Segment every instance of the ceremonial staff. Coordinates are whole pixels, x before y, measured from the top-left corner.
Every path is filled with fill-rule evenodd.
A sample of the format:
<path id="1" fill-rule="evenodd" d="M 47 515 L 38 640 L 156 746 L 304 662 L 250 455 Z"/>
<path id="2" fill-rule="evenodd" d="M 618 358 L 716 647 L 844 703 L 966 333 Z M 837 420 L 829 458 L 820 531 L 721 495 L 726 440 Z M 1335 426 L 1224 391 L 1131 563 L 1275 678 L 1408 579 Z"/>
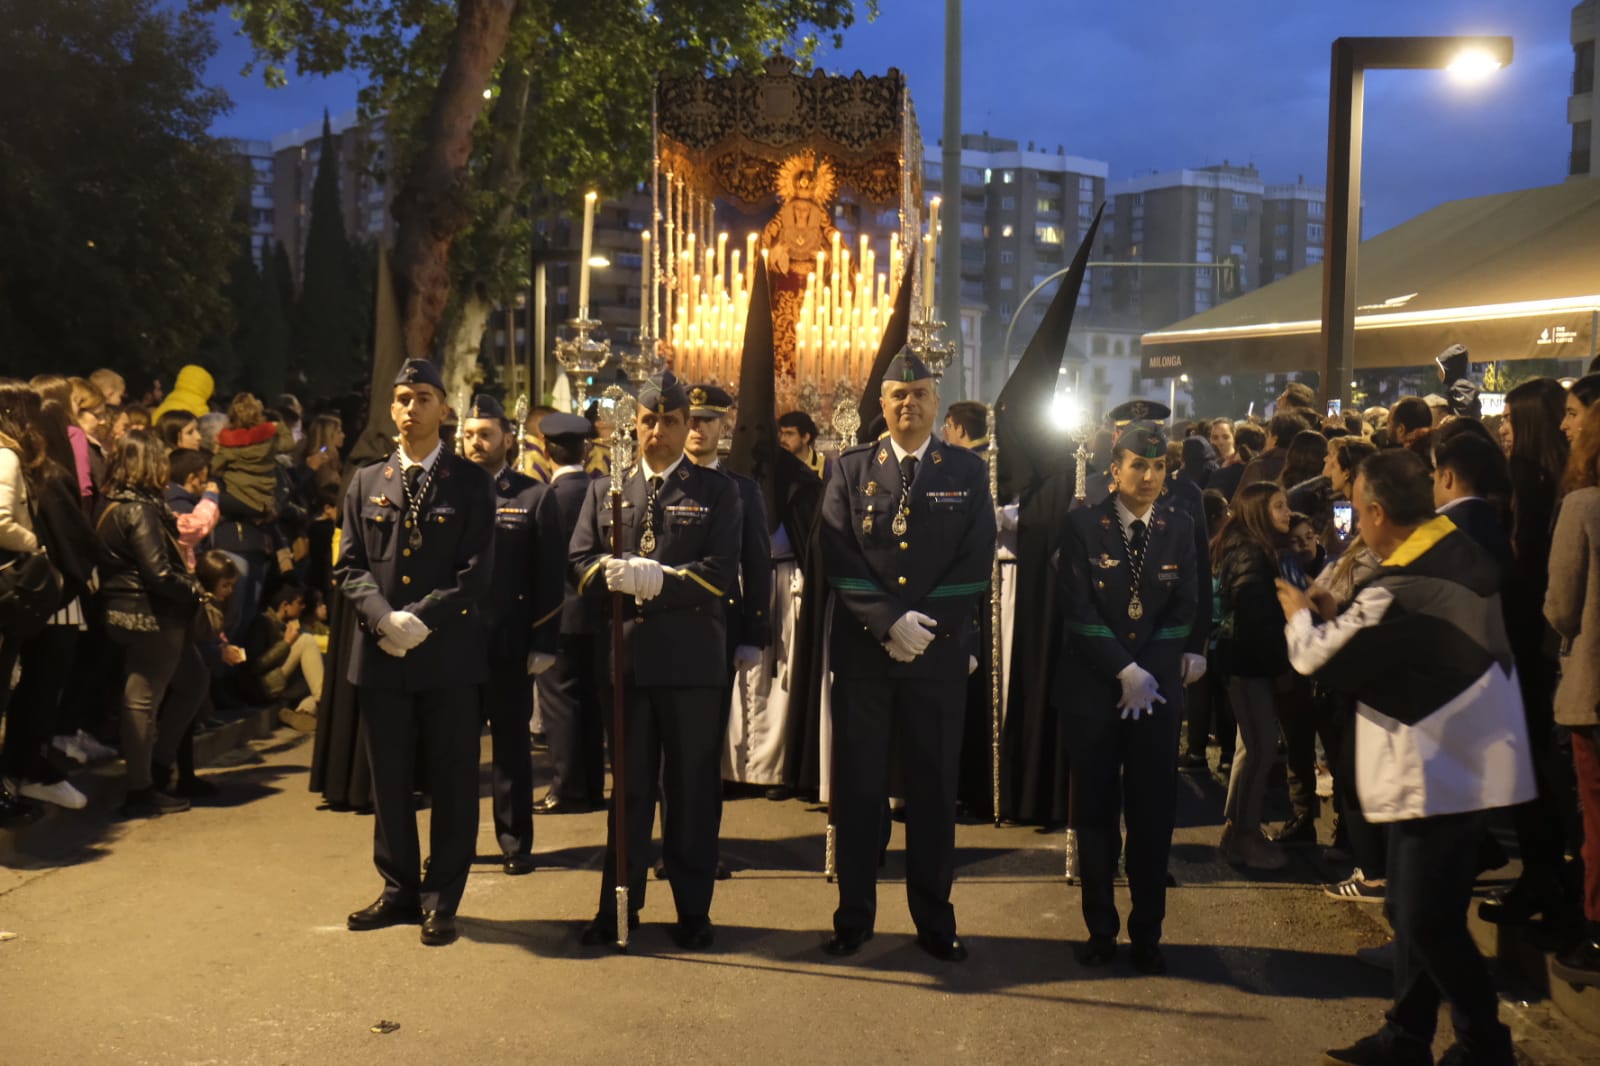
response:
<path id="1" fill-rule="evenodd" d="M 997 548 L 991 568 L 990 607 L 991 636 L 990 649 L 991 752 L 992 758 L 992 808 L 994 827 L 1001 827 L 1001 729 L 1002 707 L 1002 626 L 1003 611 L 1000 556 Z M 995 506 L 999 506 L 999 446 L 996 431 L 998 403 L 987 408 L 986 431 L 989 443 L 986 453 L 991 501 Z"/>
<path id="2" fill-rule="evenodd" d="M 1078 884 L 1077 858 L 1077 840 L 1073 817 L 1074 809 L 1074 792 L 1069 757 L 1068 780 L 1068 813 L 1064 847 L 1065 879 L 1070 884 Z M 1074 455 L 1075 466 L 1074 495 L 1079 506 L 1087 502 L 1087 482 L 1089 453 L 1085 439 L 1081 438 Z"/>
<path id="3" fill-rule="evenodd" d="M 620 950 L 627 950 L 629 933 L 629 892 L 628 837 L 626 815 L 626 764 L 624 726 L 626 699 L 624 684 L 625 657 L 623 632 L 626 594 L 613 591 L 611 598 L 612 688 L 613 696 L 612 760 L 613 780 L 613 831 L 615 844 L 617 945 Z M 635 401 L 618 386 L 612 385 L 604 394 L 613 404 L 612 462 L 609 495 L 612 519 L 610 548 L 613 558 L 622 559 L 625 554 L 622 513 L 622 486 L 633 464 L 631 433 L 636 423 Z"/>

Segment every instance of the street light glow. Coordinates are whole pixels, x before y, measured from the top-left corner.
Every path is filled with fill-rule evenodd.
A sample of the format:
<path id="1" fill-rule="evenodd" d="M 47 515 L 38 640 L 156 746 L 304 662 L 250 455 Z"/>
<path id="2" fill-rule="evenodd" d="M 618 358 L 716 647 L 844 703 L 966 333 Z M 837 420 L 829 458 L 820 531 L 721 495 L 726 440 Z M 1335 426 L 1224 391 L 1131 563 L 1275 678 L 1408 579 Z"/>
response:
<path id="1" fill-rule="evenodd" d="M 587 261 L 589 266 L 593 269 L 604 269 L 610 267 L 611 263 L 609 259 L 602 255 L 591 255 Z"/>
<path id="2" fill-rule="evenodd" d="M 1059 430 L 1070 433 L 1077 429 L 1081 421 L 1081 410 L 1070 394 L 1066 392 L 1054 394 L 1050 406 L 1050 415 L 1053 425 Z"/>
<path id="3" fill-rule="evenodd" d="M 1457 82 L 1465 84 L 1475 84 L 1483 81 L 1502 68 L 1504 62 L 1487 50 L 1475 47 L 1463 50 L 1450 62 L 1447 69 Z"/>

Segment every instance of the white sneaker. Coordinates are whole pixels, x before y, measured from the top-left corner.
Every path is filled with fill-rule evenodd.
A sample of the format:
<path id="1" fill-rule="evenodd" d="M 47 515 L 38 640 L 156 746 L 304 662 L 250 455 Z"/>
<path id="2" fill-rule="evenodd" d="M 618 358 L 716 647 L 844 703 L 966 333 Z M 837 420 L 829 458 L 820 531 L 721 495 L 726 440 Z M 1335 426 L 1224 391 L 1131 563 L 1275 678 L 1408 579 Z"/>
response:
<path id="1" fill-rule="evenodd" d="M 74 735 L 60 735 L 52 738 L 51 746 L 79 765 L 87 765 L 89 761 L 88 755 Z"/>
<path id="2" fill-rule="evenodd" d="M 119 752 L 114 748 L 101 742 L 95 737 L 81 729 L 74 735 L 78 745 L 91 762 L 111 761 L 119 756 Z"/>
<path id="3" fill-rule="evenodd" d="M 35 782 L 22 782 L 17 791 L 22 796 L 43 802 L 51 803 L 67 809 L 83 809 L 87 804 L 87 797 L 66 779 L 48 785 Z"/>

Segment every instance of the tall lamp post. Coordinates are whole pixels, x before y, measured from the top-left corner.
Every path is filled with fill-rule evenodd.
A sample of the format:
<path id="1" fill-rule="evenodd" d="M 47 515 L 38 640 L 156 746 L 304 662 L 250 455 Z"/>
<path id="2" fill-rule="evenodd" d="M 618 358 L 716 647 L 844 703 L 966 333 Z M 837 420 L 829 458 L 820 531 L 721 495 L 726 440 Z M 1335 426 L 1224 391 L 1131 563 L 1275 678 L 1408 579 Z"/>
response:
<path id="1" fill-rule="evenodd" d="M 1354 328 L 1357 251 L 1360 239 L 1360 191 L 1365 71 L 1371 69 L 1447 69 L 1464 79 L 1482 77 L 1511 63 L 1514 43 L 1508 36 L 1442 36 L 1438 37 L 1350 37 L 1334 40 L 1332 50 L 1322 318 L 1324 361 L 1322 377 L 1326 398 L 1348 405 L 1354 369 Z"/>

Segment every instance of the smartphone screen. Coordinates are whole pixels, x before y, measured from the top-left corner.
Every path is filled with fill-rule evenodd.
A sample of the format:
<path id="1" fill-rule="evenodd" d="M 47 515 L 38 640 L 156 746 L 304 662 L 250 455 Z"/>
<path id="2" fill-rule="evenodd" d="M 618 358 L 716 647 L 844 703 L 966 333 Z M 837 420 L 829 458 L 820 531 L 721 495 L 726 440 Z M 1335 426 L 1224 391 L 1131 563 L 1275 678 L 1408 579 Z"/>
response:
<path id="1" fill-rule="evenodd" d="M 1353 505 L 1347 501 L 1339 501 L 1334 504 L 1333 511 L 1333 519 L 1335 530 L 1341 540 L 1348 540 L 1353 534 Z"/>
<path id="2" fill-rule="evenodd" d="M 1328 417 L 1336 418 L 1340 416 L 1342 411 L 1342 401 L 1337 398 L 1328 401 Z"/>

